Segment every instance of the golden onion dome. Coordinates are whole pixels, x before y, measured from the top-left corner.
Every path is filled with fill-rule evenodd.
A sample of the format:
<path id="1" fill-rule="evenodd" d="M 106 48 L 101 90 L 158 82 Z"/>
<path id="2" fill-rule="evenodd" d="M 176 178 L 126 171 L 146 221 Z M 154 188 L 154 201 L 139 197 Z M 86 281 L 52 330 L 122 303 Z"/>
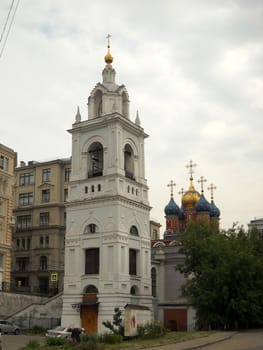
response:
<path id="1" fill-rule="evenodd" d="M 194 208 L 195 204 L 199 201 L 200 197 L 200 195 L 195 189 L 193 183 L 193 179 L 191 176 L 190 181 L 190 185 L 188 191 L 185 192 L 182 197 L 182 204 L 184 208 L 189 209 Z"/>
<path id="2" fill-rule="evenodd" d="M 106 64 L 109 65 L 113 62 L 113 58 L 110 52 L 110 48 L 108 46 L 108 50 L 107 53 L 104 58 Z"/>

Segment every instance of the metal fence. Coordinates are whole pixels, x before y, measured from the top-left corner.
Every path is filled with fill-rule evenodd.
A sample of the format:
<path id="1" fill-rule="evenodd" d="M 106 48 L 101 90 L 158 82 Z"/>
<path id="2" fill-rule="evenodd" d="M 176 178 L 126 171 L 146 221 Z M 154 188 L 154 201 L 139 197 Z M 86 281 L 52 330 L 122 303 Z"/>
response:
<path id="1" fill-rule="evenodd" d="M 35 327 L 41 327 L 45 329 L 51 329 L 55 327 L 61 323 L 61 319 L 59 318 L 54 318 L 34 317 L 29 317 L 25 316 L 15 317 L 16 316 L 12 317 L 12 322 L 18 326 L 22 329 L 32 329 Z"/>

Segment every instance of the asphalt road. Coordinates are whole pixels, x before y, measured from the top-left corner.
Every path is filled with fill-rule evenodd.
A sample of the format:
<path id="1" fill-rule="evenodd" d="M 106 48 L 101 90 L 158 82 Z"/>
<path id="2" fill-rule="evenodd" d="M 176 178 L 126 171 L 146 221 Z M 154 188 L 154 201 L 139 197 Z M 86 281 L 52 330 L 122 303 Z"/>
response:
<path id="1" fill-rule="evenodd" d="M 198 349 L 213 350 L 262 350 L 263 348 L 263 330 L 256 330 L 254 331 L 248 331 L 240 332 L 236 334 L 232 337 L 231 338 L 224 341 L 213 344 L 207 346 L 201 347 Z"/>

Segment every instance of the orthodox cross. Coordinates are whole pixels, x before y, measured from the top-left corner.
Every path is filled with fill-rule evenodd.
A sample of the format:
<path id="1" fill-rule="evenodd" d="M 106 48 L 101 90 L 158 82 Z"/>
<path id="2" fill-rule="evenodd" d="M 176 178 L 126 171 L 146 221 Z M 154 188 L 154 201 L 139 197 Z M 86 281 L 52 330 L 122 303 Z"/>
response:
<path id="1" fill-rule="evenodd" d="M 178 192 L 179 195 L 183 195 L 185 193 L 184 188 L 180 188 L 182 189 Z"/>
<path id="2" fill-rule="evenodd" d="M 169 184 L 166 186 L 171 187 L 171 197 L 173 197 L 173 187 L 177 186 L 175 185 L 177 184 L 172 181 L 174 180 L 171 180 Z"/>
<path id="3" fill-rule="evenodd" d="M 106 47 L 110 48 L 110 40 L 111 36 L 109 33 L 106 37 L 108 44 L 108 46 Z"/>
<path id="4" fill-rule="evenodd" d="M 211 200 L 213 200 L 214 189 L 216 189 L 216 186 L 215 185 L 211 183 L 209 187 L 208 188 L 208 189 L 211 193 Z"/>
<path id="5" fill-rule="evenodd" d="M 192 162 L 194 161 L 190 160 L 189 165 L 186 165 L 186 168 L 189 168 L 190 177 L 192 180 L 193 174 L 193 168 L 197 166 L 198 165 Z"/>
<path id="6" fill-rule="evenodd" d="M 202 175 L 198 181 L 198 183 L 201 183 L 201 191 L 203 194 L 204 191 L 203 186 L 204 188 L 204 183 L 207 181 Z"/>

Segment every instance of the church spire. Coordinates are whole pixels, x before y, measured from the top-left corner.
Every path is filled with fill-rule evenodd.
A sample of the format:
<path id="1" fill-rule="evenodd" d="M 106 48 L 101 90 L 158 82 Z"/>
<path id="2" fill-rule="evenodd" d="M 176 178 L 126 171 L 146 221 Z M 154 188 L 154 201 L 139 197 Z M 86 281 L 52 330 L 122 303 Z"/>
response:
<path id="1" fill-rule="evenodd" d="M 115 79 L 116 72 L 115 71 L 111 64 L 113 62 L 113 58 L 110 52 L 110 39 L 111 35 L 109 33 L 106 38 L 107 38 L 107 53 L 104 58 L 106 65 L 104 69 L 103 70 L 102 77 L 103 75 L 103 85 L 112 90 L 112 89 L 116 88 Z"/>

